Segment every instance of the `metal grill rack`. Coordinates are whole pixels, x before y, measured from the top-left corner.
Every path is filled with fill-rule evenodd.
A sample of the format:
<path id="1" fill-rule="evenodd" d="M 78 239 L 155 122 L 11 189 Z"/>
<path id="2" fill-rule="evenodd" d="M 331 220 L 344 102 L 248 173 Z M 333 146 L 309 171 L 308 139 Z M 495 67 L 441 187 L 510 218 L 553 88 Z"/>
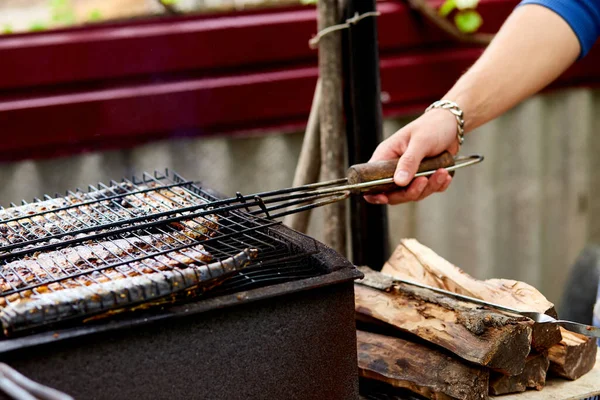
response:
<path id="1" fill-rule="evenodd" d="M 34 298 L 55 294 L 63 303 L 68 302 L 60 297 L 77 290 L 82 293 L 127 279 L 205 267 L 198 281 L 211 281 L 211 287 L 218 283 L 215 294 L 243 290 L 318 275 L 324 273 L 309 257 L 318 250 L 315 242 L 309 247 L 304 239 L 301 246 L 294 243 L 294 239 L 272 228 L 279 223 L 253 215 L 247 204 L 231 208 L 214 208 L 221 201 L 198 186 L 176 174 L 167 172 L 144 174 L 139 178 L 90 186 L 87 190 L 68 191 L 64 197 L 48 197 L 0 210 L 0 300 L 5 306 L 1 317 L 5 333 L 46 325 L 73 317 L 82 317 L 149 300 L 147 287 L 134 296 L 131 290 L 121 291 L 111 288 L 93 303 L 73 299 L 67 312 L 54 305 L 39 305 L 20 310 L 34 316 L 9 315 L 10 309 Z M 167 289 L 161 288 L 162 282 L 154 282 L 152 291 L 174 292 L 181 279 L 171 276 Z M 237 262 L 250 249 L 257 249 L 257 259 Z M 204 285 L 195 293 L 204 294 Z M 227 268 L 232 259 L 234 268 Z"/>

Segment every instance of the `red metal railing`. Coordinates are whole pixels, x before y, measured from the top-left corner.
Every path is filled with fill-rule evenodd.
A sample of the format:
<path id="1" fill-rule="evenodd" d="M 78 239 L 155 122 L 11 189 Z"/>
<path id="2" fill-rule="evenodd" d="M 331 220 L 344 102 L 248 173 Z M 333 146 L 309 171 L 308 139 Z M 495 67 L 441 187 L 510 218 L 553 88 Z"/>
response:
<path id="1" fill-rule="evenodd" d="M 247 132 L 256 129 L 301 127 L 306 120 L 317 75 L 316 62 L 317 53 L 308 47 L 308 41 L 316 29 L 314 8 L 300 7 L 246 13 L 153 20 L 33 34 L 8 36 L 0 39 L 0 129 L 3 139 L 0 143 L 0 160 L 51 156 L 91 149 L 130 146 L 144 141 L 176 136 Z M 389 1 L 378 4 L 382 14 L 378 20 L 382 75 L 382 91 L 386 93 L 384 111 L 388 116 L 418 110 L 442 94 L 481 53 L 481 49 L 456 44 L 400 2 Z M 593 53 L 558 80 L 560 85 L 595 84 L 598 76 L 598 51 Z M 517 0 L 486 0 L 479 7 L 485 22 L 484 31 L 495 32 L 517 3 Z"/>

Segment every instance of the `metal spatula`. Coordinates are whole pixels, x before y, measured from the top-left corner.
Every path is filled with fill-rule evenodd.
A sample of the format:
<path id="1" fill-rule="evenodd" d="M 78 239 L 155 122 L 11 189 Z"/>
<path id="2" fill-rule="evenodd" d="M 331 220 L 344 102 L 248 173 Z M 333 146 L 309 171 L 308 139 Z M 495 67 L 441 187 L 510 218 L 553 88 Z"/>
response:
<path id="1" fill-rule="evenodd" d="M 360 284 L 381 290 L 386 290 L 398 284 L 406 284 L 426 289 L 458 299 L 492 308 L 501 311 L 529 318 L 538 323 L 558 325 L 569 331 L 591 337 L 600 338 L 600 328 L 570 321 L 558 320 L 548 315 L 542 313 L 530 311 L 523 311 L 464 295 L 459 294 L 409 280 L 396 279 L 380 273 L 374 274 L 372 270 L 364 268 L 359 268 L 365 275 L 364 279 L 357 281 Z"/>

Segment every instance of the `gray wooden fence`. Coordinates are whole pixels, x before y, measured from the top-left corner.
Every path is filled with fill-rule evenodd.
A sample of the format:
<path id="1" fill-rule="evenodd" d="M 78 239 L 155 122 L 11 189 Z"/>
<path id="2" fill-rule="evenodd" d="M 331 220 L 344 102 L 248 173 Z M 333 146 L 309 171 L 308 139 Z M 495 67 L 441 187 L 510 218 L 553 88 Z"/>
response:
<path id="1" fill-rule="evenodd" d="M 600 137 L 596 132 L 600 117 L 600 93 L 582 89 L 573 89 L 533 98 L 468 136 L 462 153 L 482 153 L 487 158 L 483 164 L 458 172 L 449 190 L 443 195 L 436 195 L 420 203 L 389 207 L 391 245 L 395 246 L 401 237 L 415 237 L 452 262 L 479 278 L 501 277 L 523 280 L 539 288 L 553 301 L 558 302 L 570 266 L 587 242 L 600 242 L 600 161 Z M 208 138 L 186 139 L 152 143 L 130 150 L 92 153 L 73 157 L 39 161 L 26 161 L 0 165 L 0 204 L 64 190 L 156 169 L 170 168 L 190 179 L 200 180 L 228 195 L 238 190 L 247 193 L 290 186 L 302 139 L 302 133 L 270 133 L 246 138 Z M 321 213 L 315 212 L 311 220 L 310 235 L 320 238 Z M 386 121 L 386 130 L 389 135 L 411 119 Z"/>

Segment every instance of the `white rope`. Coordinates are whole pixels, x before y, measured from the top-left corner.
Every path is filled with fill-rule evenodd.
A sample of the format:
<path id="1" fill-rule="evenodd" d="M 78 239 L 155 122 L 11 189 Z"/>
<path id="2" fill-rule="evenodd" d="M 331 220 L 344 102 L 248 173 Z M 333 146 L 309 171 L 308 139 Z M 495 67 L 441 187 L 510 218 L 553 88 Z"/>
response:
<path id="1" fill-rule="evenodd" d="M 316 49 L 321 38 L 326 35 L 339 30 L 346 29 L 350 28 L 351 25 L 355 25 L 361 20 L 368 17 L 373 17 L 381 15 L 381 13 L 377 11 L 373 11 L 371 12 L 367 12 L 359 15 L 357 11 L 353 17 L 346 20 L 345 23 L 330 26 L 324 29 L 317 33 L 317 35 L 309 40 L 309 45 L 311 49 Z"/>

